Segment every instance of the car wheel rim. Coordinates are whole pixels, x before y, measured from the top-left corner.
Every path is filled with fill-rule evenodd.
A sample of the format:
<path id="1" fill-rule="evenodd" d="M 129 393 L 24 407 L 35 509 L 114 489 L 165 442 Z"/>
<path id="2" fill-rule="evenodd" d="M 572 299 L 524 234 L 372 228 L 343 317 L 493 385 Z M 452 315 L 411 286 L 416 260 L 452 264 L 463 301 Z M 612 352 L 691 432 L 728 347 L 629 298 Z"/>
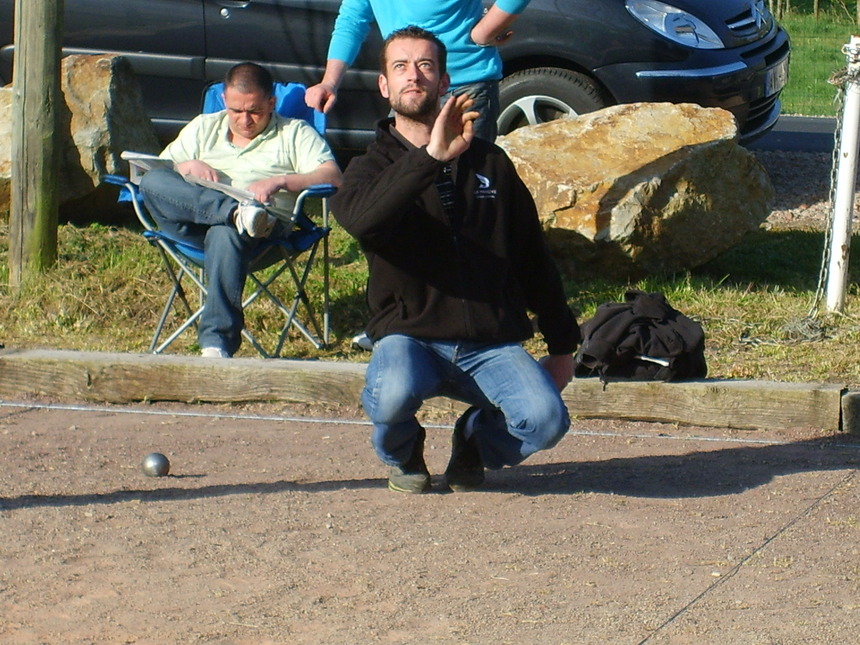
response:
<path id="1" fill-rule="evenodd" d="M 521 98 L 515 101 L 501 112 L 498 121 L 498 129 L 501 134 L 506 134 L 520 127 L 547 122 L 570 115 L 576 115 L 575 109 L 565 103 L 553 97 L 540 95 L 533 95 Z"/>

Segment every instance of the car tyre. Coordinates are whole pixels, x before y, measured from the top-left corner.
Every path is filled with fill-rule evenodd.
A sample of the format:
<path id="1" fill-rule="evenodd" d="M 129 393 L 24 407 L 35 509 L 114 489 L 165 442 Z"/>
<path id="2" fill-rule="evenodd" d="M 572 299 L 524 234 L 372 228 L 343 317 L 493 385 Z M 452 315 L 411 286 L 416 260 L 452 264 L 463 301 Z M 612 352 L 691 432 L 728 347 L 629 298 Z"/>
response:
<path id="1" fill-rule="evenodd" d="M 584 74 L 561 68 L 541 67 L 516 72 L 500 81 L 500 114 L 497 122 L 499 135 L 507 134 L 520 127 L 551 121 L 565 116 L 583 114 L 603 108 L 614 103 L 609 95 L 592 80 Z"/>

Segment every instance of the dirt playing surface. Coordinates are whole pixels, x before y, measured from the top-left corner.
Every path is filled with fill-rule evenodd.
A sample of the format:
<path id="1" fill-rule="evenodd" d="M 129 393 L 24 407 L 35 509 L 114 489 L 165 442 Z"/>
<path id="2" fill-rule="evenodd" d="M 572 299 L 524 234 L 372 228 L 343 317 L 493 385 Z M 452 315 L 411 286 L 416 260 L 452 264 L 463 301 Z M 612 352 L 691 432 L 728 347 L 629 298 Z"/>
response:
<path id="1" fill-rule="evenodd" d="M 434 492 L 417 497 L 389 492 L 368 442 L 369 429 L 359 412 L 340 418 L 294 418 L 284 408 L 162 405 L 122 408 L 26 407 L 13 403 L 0 404 L 0 549 L 0 643 L 57 643 L 372 644 L 774 644 L 853 643 L 860 631 L 860 485 L 856 477 L 860 444 L 849 436 L 825 439 L 797 430 L 772 433 L 579 420 L 561 444 L 515 468 L 490 473 L 484 491 L 466 494 L 443 493 L 439 479 L 449 456 L 450 420 L 442 419 L 428 429 L 427 462 L 434 475 Z M 159 479 L 143 476 L 139 463 L 149 451 L 165 452 L 171 460 L 171 475 Z"/>

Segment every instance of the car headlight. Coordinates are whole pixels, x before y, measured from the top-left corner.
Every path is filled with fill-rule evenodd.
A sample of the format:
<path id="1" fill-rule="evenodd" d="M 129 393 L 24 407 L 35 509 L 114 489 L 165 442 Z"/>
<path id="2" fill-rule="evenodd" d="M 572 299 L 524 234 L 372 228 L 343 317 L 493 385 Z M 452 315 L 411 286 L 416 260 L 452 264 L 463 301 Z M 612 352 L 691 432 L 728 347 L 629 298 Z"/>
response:
<path id="1" fill-rule="evenodd" d="M 673 41 L 692 48 L 701 49 L 716 49 L 725 47 L 723 42 L 704 22 L 688 12 L 656 0 L 626 0 L 625 5 L 630 14 L 648 28 Z"/>

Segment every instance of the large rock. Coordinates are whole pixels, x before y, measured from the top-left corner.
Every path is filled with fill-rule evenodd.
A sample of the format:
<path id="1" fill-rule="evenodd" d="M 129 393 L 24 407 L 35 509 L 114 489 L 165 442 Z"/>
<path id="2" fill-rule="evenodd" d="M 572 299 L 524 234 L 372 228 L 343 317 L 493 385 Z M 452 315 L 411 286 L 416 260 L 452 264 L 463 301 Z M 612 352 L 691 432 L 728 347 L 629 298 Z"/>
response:
<path id="1" fill-rule="evenodd" d="M 60 170 L 58 181 L 60 202 L 77 201 L 93 193 L 104 173 L 127 173 L 127 164 L 118 157 L 126 149 L 155 153 L 161 149 L 154 129 L 143 108 L 139 85 L 127 60 L 121 56 L 103 55 L 74 55 L 63 58 L 61 72 L 61 87 L 65 105 L 60 107 L 57 136 L 62 137 Z M 11 120 L 12 86 L 0 88 L 0 212 L 9 212 L 11 165 Z"/>
<path id="2" fill-rule="evenodd" d="M 611 107 L 597 112 L 520 129 L 498 139 L 533 194 L 551 246 L 564 267 L 618 277 L 639 277 L 652 273 L 672 272 L 695 267 L 726 251 L 768 217 L 774 192 L 766 171 L 749 152 L 737 144 L 737 129 L 733 116 L 728 111 L 689 104 L 638 103 Z"/>

